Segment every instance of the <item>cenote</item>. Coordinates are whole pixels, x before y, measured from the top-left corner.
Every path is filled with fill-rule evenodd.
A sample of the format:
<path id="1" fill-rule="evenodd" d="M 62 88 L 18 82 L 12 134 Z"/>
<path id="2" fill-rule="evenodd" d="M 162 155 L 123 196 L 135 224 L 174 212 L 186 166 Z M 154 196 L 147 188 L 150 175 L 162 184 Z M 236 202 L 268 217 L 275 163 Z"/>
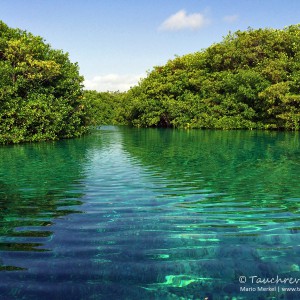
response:
<path id="1" fill-rule="evenodd" d="M 79 139 L 6 146 L 0 147 L 0 236 L 0 299 L 9 299 L 199 299 L 299 299 L 299 293 L 271 289 L 258 292 L 252 288 L 275 286 L 251 283 L 250 276 L 262 278 L 300 278 L 299 268 L 300 264 L 299 206 L 300 194 L 300 144 L 299 133 L 292 132 L 183 130 L 157 129 L 135 129 L 124 127 L 105 126 L 95 130 L 92 134 Z M 240 278 L 247 278 L 246 283 L 240 283 Z M 279 286 L 297 287 L 289 284 Z"/>

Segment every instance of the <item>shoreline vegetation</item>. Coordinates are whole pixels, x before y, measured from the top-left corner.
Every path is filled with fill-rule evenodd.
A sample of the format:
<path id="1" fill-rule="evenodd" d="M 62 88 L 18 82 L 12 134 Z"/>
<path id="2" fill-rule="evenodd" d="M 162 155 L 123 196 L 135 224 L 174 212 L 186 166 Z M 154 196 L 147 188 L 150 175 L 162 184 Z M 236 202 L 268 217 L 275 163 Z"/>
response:
<path id="1" fill-rule="evenodd" d="M 0 21 L 0 143 L 13 143 L 38 141 L 77 137 L 88 131 L 89 127 L 85 110 L 82 103 L 83 91 L 83 77 L 79 75 L 79 66 L 75 63 L 71 63 L 67 53 L 53 49 L 40 37 L 19 29 L 12 29 Z"/>
<path id="2" fill-rule="evenodd" d="M 229 34 L 219 43 L 214 44 L 204 50 L 172 59 L 162 66 L 156 66 L 138 84 L 126 92 L 102 92 L 83 90 L 83 77 L 79 74 L 78 64 L 70 62 L 68 55 L 60 50 L 55 50 L 40 37 L 19 29 L 11 29 L 0 20 L 0 143 L 4 144 L 48 140 L 77 137 L 88 132 L 91 126 L 110 124 L 143 127 L 160 127 L 194 129 L 218 129 L 300 130 L 300 25 L 292 25 L 281 29 L 250 29 Z"/>

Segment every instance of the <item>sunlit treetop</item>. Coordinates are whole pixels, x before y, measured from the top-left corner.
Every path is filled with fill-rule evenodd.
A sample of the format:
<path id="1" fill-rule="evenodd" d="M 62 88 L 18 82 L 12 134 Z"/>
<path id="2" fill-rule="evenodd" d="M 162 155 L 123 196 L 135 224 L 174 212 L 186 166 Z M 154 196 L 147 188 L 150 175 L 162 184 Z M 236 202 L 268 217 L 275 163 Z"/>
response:
<path id="1" fill-rule="evenodd" d="M 1 104 L 0 111 L 0 143 L 12 143 L 28 141 L 49 140 L 78 136 L 87 131 L 87 126 L 84 107 L 81 102 L 83 77 L 79 75 L 78 65 L 69 61 L 68 54 L 59 50 L 55 50 L 40 37 L 19 29 L 12 29 L 2 22 L 0 22 L 0 97 Z"/>
<path id="2" fill-rule="evenodd" d="M 169 61 L 163 66 L 156 66 L 139 85 L 128 92 L 128 102 L 131 106 L 131 113 L 128 117 L 132 124 L 138 126 L 152 126 L 198 128 L 236 129 L 241 128 L 256 129 L 280 129 L 299 130 L 300 126 L 300 25 L 292 25 L 281 30 L 269 29 L 251 29 L 228 34 L 221 43 L 214 44 L 205 50 L 173 59 Z"/>

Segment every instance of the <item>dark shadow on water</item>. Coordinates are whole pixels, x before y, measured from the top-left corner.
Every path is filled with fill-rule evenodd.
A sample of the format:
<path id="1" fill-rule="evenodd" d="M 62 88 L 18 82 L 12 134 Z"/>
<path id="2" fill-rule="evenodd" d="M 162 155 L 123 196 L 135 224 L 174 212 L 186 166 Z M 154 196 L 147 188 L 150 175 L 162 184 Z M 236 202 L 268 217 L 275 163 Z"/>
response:
<path id="1" fill-rule="evenodd" d="M 0 251 L 5 257 L 9 257 L 14 252 L 29 252 L 27 253 L 50 251 L 44 244 L 53 236 L 52 226 L 55 220 L 76 213 L 81 213 L 80 209 L 82 192 L 78 188 L 83 177 L 81 165 L 85 158 L 85 147 L 78 147 L 78 141 L 63 141 L 56 143 L 26 144 L 27 145 L 4 146 L 0 148 Z M 5 271 L 26 270 L 21 261 L 16 259 L 13 266 L 7 266 L 2 258 L 0 270 Z"/>

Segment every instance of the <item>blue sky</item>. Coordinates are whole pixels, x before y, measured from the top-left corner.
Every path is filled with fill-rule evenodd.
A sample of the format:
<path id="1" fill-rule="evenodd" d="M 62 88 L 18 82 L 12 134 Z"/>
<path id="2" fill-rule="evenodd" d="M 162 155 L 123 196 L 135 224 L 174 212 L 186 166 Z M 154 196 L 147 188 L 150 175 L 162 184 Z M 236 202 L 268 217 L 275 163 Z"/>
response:
<path id="1" fill-rule="evenodd" d="M 289 25 L 300 23 L 300 0 L 294 0 L 187 0 L 68 0 L 0 0 L 0 19 L 11 27 L 24 29 L 41 36 L 54 48 L 61 49 L 69 53 L 71 61 L 79 63 L 81 73 L 85 78 L 86 88 L 95 89 L 100 91 L 115 90 L 125 90 L 132 86 L 154 66 L 164 64 L 176 55 L 182 55 L 201 50 L 218 41 L 230 31 L 245 30 L 249 27 L 256 28 L 282 28 Z"/>

